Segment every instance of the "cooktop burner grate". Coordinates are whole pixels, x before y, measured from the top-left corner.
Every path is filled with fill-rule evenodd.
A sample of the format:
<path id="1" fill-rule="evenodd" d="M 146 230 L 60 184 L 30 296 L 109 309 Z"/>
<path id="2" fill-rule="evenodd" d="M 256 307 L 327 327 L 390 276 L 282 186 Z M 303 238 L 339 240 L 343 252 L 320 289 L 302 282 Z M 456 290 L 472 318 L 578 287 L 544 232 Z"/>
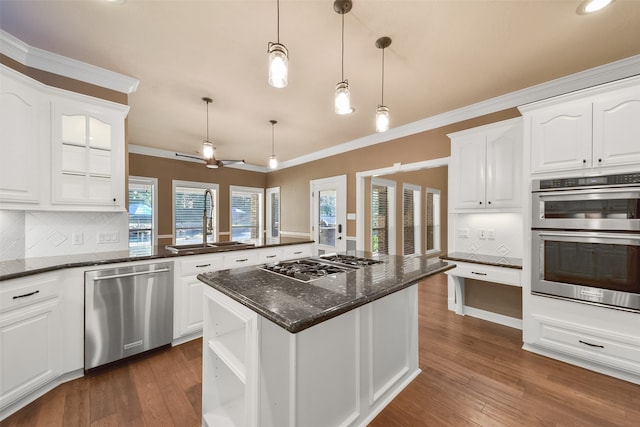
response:
<path id="1" fill-rule="evenodd" d="M 330 255 L 317 258 L 307 258 L 288 261 L 282 261 L 272 264 L 266 264 L 259 267 L 260 269 L 292 278 L 300 281 L 307 282 L 349 271 L 359 268 L 383 262 L 382 261 L 346 255 Z"/>
<path id="2" fill-rule="evenodd" d="M 340 255 L 336 254 L 334 255 L 328 255 L 320 257 L 324 260 L 332 261 L 333 262 L 357 267 L 366 266 L 382 263 L 383 261 L 353 256 L 351 255 Z"/>

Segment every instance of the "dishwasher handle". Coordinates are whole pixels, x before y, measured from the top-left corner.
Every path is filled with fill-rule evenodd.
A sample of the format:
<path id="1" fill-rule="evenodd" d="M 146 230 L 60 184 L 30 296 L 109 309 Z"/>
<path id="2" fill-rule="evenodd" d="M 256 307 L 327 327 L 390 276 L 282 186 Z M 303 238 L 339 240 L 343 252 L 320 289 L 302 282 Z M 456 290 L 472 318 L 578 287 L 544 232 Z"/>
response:
<path id="1" fill-rule="evenodd" d="M 93 280 L 96 281 L 111 279 L 115 279 L 119 278 L 136 276 L 167 272 L 172 270 L 169 268 L 162 268 L 155 270 L 150 270 L 137 272 L 125 273 L 113 275 L 94 277 Z"/>

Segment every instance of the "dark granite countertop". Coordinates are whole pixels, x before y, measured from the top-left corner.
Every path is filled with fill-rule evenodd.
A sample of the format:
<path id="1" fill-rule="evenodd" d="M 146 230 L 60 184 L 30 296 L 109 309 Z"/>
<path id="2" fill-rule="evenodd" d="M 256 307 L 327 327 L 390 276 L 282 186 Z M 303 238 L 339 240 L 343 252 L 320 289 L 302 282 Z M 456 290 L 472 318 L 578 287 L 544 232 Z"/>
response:
<path id="1" fill-rule="evenodd" d="M 392 256 L 376 257 L 385 262 L 330 276 L 307 283 L 254 267 L 249 267 L 198 274 L 198 279 L 215 289 L 227 295 L 290 332 L 295 333 L 412 285 L 429 276 L 455 267 L 436 258 Z M 355 252 L 349 254 L 373 258 L 370 253 Z"/>
<path id="2" fill-rule="evenodd" d="M 466 262 L 480 264 L 517 269 L 522 269 L 522 258 L 516 258 L 469 253 L 461 252 L 455 252 L 446 255 L 440 256 L 440 259 L 452 261 Z"/>
<path id="3" fill-rule="evenodd" d="M 141 261 L 192 255 L 188 253 L 177 254 L 169 251 L 163 246 L 154 246 L 150 254 L 144 255 L 137 255 L 127 250 L 95 253 L 29 258 L 0 262 L 0 281 L 32 275 L 61 269 L 127 262 Z M 226 248 L 221 248 L 215 253 L 233 251 L 249 250 L 269 247 L 313 243 L 313 240 L 291 237 L 280 237 L 280 243 L 243 248 L 230 247 Z"/>

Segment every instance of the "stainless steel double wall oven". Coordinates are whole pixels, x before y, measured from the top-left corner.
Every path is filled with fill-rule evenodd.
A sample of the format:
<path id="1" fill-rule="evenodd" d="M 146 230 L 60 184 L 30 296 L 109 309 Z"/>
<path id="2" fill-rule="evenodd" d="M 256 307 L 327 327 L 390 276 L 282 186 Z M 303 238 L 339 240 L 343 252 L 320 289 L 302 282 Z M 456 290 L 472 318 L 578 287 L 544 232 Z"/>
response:
<path id="1" fill-rule="evenodd" d="M 532 182 L 532 293 L 608 306 L 623 310 L 640 311 L 640 172 L 618 175 L 538 180 Z"/>

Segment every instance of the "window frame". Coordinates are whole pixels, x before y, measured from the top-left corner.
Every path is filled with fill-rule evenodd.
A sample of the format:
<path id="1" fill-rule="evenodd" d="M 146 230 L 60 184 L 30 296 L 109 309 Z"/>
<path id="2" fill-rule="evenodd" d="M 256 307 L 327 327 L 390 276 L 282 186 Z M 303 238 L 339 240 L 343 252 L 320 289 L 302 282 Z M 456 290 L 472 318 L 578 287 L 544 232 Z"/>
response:
<path id="1" fill-rule="evenodd" d="M 435 255 L 441 253 L 442 249 L 441 242 L 441 234 L 442 222 L 441 213 L 442 205 L 441 190 L 427 187 L 425 190 L 425 200 L 424 204 L 425 208 L 425 225 L 424 229 L 425 237 L 425 255 Z M 427 219 L 428 215 L 428 195 L 433 193 L 434 197 L 433 216 L 434 214 L 434 229 L 433 233 L 434 249 L 428 249 L 428 223 Z M 437 196 L 437 207 L 435 201 L 435 196 Z"/>
<path id="2" fill-rule="evenodd" d="M 157 245 L 158 237 L 157 223 L 158 221 L 157 209 L 158 189 L 158 179 L 154 177 L 130 176 L 128 178 L 127 193 L 127 214 L 130 215 L 128 209 L 130 202 L 129 195 L 129 191 L 131 184 L 150 185 L 152 189 L 152 210 L 151 233 L 151 249 Z M 130 224 L 130 216 L 128 219 L 128 247 L 131 252 L 131 244 L 130 235 L 131 231 Z"/>
<path id="3" fill-rule="evenodd" d="M 229 235 L 230 240 L 233 240 L 233 198 L 234 192 L 238 192 L 253 193 L 259 195 L 258 203 L 259 205 L 257 210 L 258 214 L 257 222 L 258 226 L 257 235 L 257 241 L 253 243 L 257 246 L 260 246 L 264 240 L 265 228 L 265 189 L 258 187 L 251 187 L 231 185 L 229 188 Z"/>
<path id="4" fill-rule="evenodd" d="M 204 198 L 204 190 L 209 189 L 215 190 L 213 199 L 215 214 L 214 223 L 213 225 L 214 229 L 212 235 L 212 242 L 218 241 L 219 237 L 219 184 L 193 181 L 172 180 L 172 238 L 173 244 L 177 244 L 176 237 L 176 187 L 184 187 L 198 189 L 202 189 Z M 202 233 L 206 233 L 204 229 Z"/>

